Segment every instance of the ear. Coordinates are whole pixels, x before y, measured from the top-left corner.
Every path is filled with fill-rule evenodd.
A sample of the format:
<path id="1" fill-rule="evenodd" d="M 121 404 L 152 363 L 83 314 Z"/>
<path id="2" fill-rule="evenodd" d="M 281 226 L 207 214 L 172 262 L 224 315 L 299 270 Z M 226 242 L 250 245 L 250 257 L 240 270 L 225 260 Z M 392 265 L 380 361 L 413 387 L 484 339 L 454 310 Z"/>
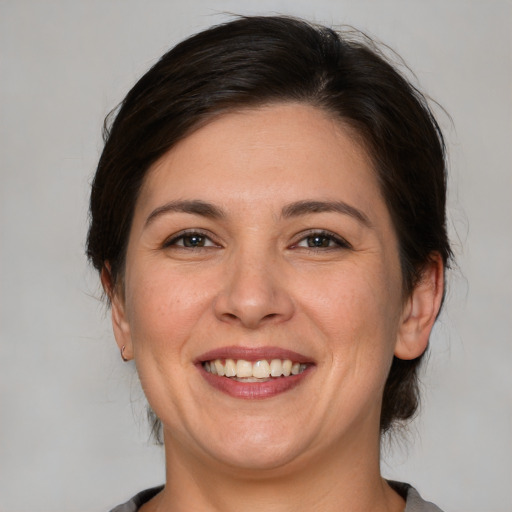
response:
<path id="1" fill-rule="evenodd" d="M 109 299 L 111 306 L 111 314 L 113 330 L 116 342 L 121 352 L 121 356 L 126 360 L 133 359 L 133 347 L 129 323 L 126 315 L 124 298 L 121 287 L 114 285 L 112 278 L 110 265 L 107 260 L 101 272 L 101 281 L 103 288 Z"/>
<path id="2" fill-rule="evenodd" d="M 441 256 L 437 253 L 432 253 L 429 261 L 424 267 L 419 280 L 407 301 L 403 311 L 402 318 L 394 353 L 397 358 L 407 360 L 414 359 L 422 355 L 428 345 L 430 334 L 442 303 L 444 288 L 444 266 Z"/>

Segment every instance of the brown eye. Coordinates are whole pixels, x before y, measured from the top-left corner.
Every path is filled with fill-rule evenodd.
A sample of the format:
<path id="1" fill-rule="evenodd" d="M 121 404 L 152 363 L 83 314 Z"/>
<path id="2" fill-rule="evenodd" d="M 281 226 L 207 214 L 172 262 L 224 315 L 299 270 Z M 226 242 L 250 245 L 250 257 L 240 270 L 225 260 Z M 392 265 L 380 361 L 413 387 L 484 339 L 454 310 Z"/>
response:
<path id="1" fill-rule="evenodd" d="M 167 241 L 163 246 L 167 248 L 174 247 L 197 249 L 208 247 L 218 247 L 209 237 L 202 233 L 198 232 L 190 232 L 188 233 L 182 233 L 174 237 Z"/>
<path id="2" fill-rule="evenodd" d="M 308 247 L 321 248 L 330 246 L 332 241 L 329 237 L 322 235 L 313 235 L 315 236 L 310 236 L 306 238 Z"/>
<path id="3" fill-rule="evenodd" d="M 191 235 L 186 235 L 182 237 L 183 245 L 183 246 L 188 247 L 204 247 L 206 242 L 206 237 L 202 235 L 197 234 L 193 234 Z"/>
<path id="4" fill-rule="evenodd" d="M 351 248 L 351 245 L 344 239 L 333 233 L 320 231 L 322 232 L 313 232 L 303 237 L 296 245 L 295 247 L 317 249 L 344 249 Z"/>

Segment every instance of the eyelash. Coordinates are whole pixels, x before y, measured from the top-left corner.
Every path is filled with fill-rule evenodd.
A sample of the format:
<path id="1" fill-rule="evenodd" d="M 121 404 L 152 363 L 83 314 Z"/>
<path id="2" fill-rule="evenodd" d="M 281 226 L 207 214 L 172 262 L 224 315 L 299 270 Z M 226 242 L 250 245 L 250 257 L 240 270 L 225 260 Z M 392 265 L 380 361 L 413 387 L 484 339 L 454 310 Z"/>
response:
<path id="1" fill-rule="evenodd" d="M 312 230 L 308 232 L 301 234 L 301 238 L 295 243 L 292 246 L 292 248 L 297 247 L 302 249 L 306 249 L 314 251 L 325 251 L 329 250 L 350 249 L 352 248 L 351 244 L 343 238 L 336 234 L 332 232 L 324 230 Z M 330 242 L 334 242 L 335 246 L 321 247 L 309 246 L 305 247 L 303 246 L 299 246 L 299 242 L 300 243 L 307 240 L 309 238 L 322 238 L 326 239 Z"/>
<path id="2" fill-rule="evenodd" d="M 324 230 L 312 230 L 305 233 L 301 233 L 301 238 L 296 242 L 291 245 L 292 250 L 294 248 L 306 249 L 314 251 L 322 251 L 342 249 L 352 249 L 351 244 L 338 235 L 332 232 Z M 163 243 L 163 248 L 168 248 L 173 246 L 185 249 L 202 249 L 212 247 L 220 247 L 217 243 L 213 241 L 210 235 L 205 232 L 198 230 L 189 230 L 178 233 Z M 300 243 L 305 241 L 310 238 L 326 239 L 329 243 L 334 242 L 335 246 L 301 246 Z M 189 246 L 185 245 L 185 239 L 194 237 L 201 238 L 211 243 L 209 245 Z M 179 240 L 183 243 L 178 244 Z"/>
<path id="3" fill-rule="evenodd" d="M 169 239 L 164 242 L 163 248 L 168 248 L 173 246 L 185 249 L 202 249 L 212 247 L 219 247 L 219 245 L 212 240 L 211 236 L 205 232 L 198 230 L 186 230 L 174 235 Z M 202 238 L 212 243 L 206 246 L 186 246 L 184 242 L 187 238 L 194 238 L 192 237 Z M 180 241 L 184 243 L 178 244 L 178 243 L 176 243 Z"/>

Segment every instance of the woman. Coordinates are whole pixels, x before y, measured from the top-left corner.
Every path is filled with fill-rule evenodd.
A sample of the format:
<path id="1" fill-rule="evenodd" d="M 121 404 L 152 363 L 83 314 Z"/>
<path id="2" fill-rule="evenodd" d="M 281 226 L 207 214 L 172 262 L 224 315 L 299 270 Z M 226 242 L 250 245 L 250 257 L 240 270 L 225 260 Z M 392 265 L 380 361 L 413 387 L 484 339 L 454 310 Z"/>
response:
<path id="1" fill-rule="evenodd" d="M 220 511 L 243 510 L 388 511 L 437 510 L 409 486 L 382 480 L 379 465 L 380 436 L 396 423 L 410 418 L 418 408 L 417 371 L 444 296 L 444 272 L 450 257 L 445 218 L 446 181 L 443 137 L 423 97 L 367 42 L 355 42 L 328 29 L 285 17 L 248 17 L 204 31 L 171 49 L 128 93 L 106 135 L 106 142 L 92 187 L 88 255 L 98 271 L 111 304 L 114 334 L 124 360 L 134 359 L 149 404 L 161 423 L 166 455 L 166 486 L 145 491 L 115 511 Z"/>

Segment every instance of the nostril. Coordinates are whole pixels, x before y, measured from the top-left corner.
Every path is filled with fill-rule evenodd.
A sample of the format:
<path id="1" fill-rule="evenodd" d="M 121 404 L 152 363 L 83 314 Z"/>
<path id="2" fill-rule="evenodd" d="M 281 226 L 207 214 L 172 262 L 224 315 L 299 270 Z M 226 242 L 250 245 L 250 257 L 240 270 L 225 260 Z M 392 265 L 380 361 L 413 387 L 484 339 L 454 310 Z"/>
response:
<path id="1" fill-rule="evenodd" d="M 270 313 L 262 317 L 258 315 L 254 318 L 246 314 L 240 314 L 240 316 L 235 313 L 225 312 L 221 316 L 222 320 L 229 323 L 238 322 L 245 324 L 250 325 L 254 324 L 256 326 L 257 324 L 269 322 L 281 316 L 277 313 Z"/>
<path id="2" fill-rule="evenodd" d="M 238 316 L 232 313 L 224 313 L 222 316 L 227 320 L 238 320 Z"/>
<path id="3" fill-rule="evenodd" d="M 250 280 L 246 275 L 228 280 L 224 289 L 219 291 L 213 302 L 214 315 L 221 321 L 231 324 L 239 323 L 244 326 L 251 329 L 257 328 L 262 322 L 266 324 L 288 320 L 293 314 L 294 308 L 292 299 L 283 287 L 278 285 L 278 281 L 270 278 L 263 281 Z"/>

